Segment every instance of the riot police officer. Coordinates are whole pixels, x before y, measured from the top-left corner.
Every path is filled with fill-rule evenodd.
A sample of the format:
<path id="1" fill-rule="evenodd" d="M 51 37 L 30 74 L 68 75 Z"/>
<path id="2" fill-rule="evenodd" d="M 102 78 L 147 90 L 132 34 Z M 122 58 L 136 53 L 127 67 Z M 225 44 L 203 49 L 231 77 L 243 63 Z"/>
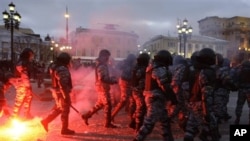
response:
<path id="1" fill-rule="evenodd" d="M 114 118 L 121 109 L 126 106 L 126 108 L 128 107 L 130 99 L 131 99 L 132 91 L 131 85 L 132 79 L 132 72 L 134 68 L 136 59 L 136 56 L 133 54 L 129 54 L 125 60 L 122 63 L 119 67 L 119 68 L 121 71 L 121 75 L 119 80 L 119 84 L 121 92 L 120 100 L 116 106 L 114 108 L 112 112 L 112 118 L 114 121 Z"/>
<path id="2" fill-rule="evenodd" d="M 145 87 L 145 83 L 146 69 L 150 60 L 150 55 L 149 57 L 148 53 L 143 53 L 138 56 L 136 65 L 134 69 L 133 69 L 132 88 L 132 93 L 131 102 L 129 108 L 131 112 L 131 121 L 128 127 L 135 128 L 136 131 L 140 131 L 139 130 L 143 123 L 144 117 L 146 113 L 146 107 L 145 98 L 143 94 L 144 89 Z"/>
<path id="3" fill-rule="evenodd" d="M 55 63 L 51 65 L 50 72 L 52 80 L 52 84 L 53 88 L 52 89 L 52 93 L 56 103 L 50 114 L 45 118 L 41 120 L 41 122 L 45 130 L 48 131 L 48 124 L 61 114 L 61 121 L 62 123 L 61 134 L 66 135 L 71 135 L 75 133 L 75 131 L 69 129 L 68 127 L 69 121 L 69 117 L 71 102 L 70 94 L 72 89 L 72 84 L 71 75 L 69 71 L 69 67 L 71 59 L 71 57 L 68 53 L 62 52 L 57 58 Z"/>
<path id="4" fill-rule="evenodd" d="M 143 141 L 146 137 L 147 135 L 151 133 L 154 127 L 156 122 L 161 122 L 161 124 L 163 132 L 162 137 L 163 135 L 164 140 L 171 141 L 175 140 L 174 139 L 172 134 L 170 121 L 168 117 L 168 113 L 166 109 L 166 103 L 169 98 L 170 100 L 170 92 L 172 92 L 170 85 L 171 81 L 171 73 L 168 68 L 170 64 L 171 66 L 172 64 L 172 57 L 170 53 L 166 50 L 160 50 L 154 57 L 152 64 L 151 64 L 147 67 L 146 74 L 145 88 L 144 93 L 147 110 L 146 116 L 144 117 L 144 121 L 142 126 L 137 133 L 134 139 L 134 141 Z"/>
<path id="5" fill-rule="evenodd" d="M 212 49 L 208 48 L 202 48 L 204 49 L 200 50 L 196 57 L 196 62 L 195 67 L 199 70 L 196 76 L 195 81 L 191 89 L 192 89 L 190 96 L 189 105 L 191 110 L 190 111 L 188 118 L 187 124 L 185 130 L 184 141 L 193 141 L 195 136 L 199 133 L 199 130 L 201 130 L 200 136 L 199 136 L 201 140 L 207 140 L 209 135 L 210 136 L 211 136 L 213 141 L 218 141 L 220 137 L 219 133 L 218 128 L 217 120 L 214 113 L 213 104 L 214 90 L 216 78 L 216 71 L 214 67 L 215 63 L 215 53 Z M 198 128 L 201 126 L 201 129 Z"/>
<path id="6" fill-rule="evenodd" d="M 95 105 L 91 110 L 84 114 L 82 114 L 82 118 L 85 122 L 86 125 L 88 125 L 88 119 L 92 117 L 92 115 L 96 113 L 98 111 L 103 108 L 104 109 L 105 123 L 104 127 L 109 128 L 116 128 L 116 126 L 110 122 L 112 121 L 111 114 L 112 107 L 111 100 L 110 89 L 110 85 L 118 83 L 117 82 L 117 78 L 113 77 L 110 77 L 109 73 L 108 64 L 109 58 L 111 54 L 107 49 L 104 49 L 99 52 L 99 55 L 96 61 L 95 73 L 96 77 L 96 83 L 95 81 L 96 90 L 98 93 L 98 99 Z"/>
<path id="7" fill-rule="evenodd" d="M 24 109 L 24 115 L 26 119 L 29 119 L 33 117 L 30 112 L 31 107 L 32 93 L 32 89 L 30 81 L 31 67 L 31 63 L 34 57 L 34 53 L 32 49 L 28 48 L 25 48 L 20 55 L 20 57 L 16 65 L 15 66 L 15 77 L 17 77 L 16 80 L 17 83 L 15 83 L 16 94 L 15 101 L 13 109 L 12 117 L 15 118 L 20 115 L 21 107 L 25 108 Z"/>

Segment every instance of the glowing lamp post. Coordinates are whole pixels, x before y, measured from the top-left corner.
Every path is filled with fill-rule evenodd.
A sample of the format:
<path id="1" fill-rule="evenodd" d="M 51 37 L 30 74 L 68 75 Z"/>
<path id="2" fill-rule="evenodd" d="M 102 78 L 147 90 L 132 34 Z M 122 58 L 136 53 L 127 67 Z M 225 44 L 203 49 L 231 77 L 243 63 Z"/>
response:
<path id="1" fill-rule="evenodd" d="M 11 34 L 11 62 L 12 71 L 14 71 L 14 59 L 13 38 L 14 28 L 17 29 L 19 29 L 19 25 L 21 20 L 21 15 L 16 11 L 15 10 L 15 5 L 11 2 L 9 5 L 9 12 L 6 11 L 6 10 L 1 14 L 3 14 L 3 18 L 6 30 L 10 28 Z"/>
<path id="2" fill-rule="evenodd" d="M 68 13 L 68 8 L 66 6 L 66 12 L 64 16 L 65 16 L 66 22 L 66 44 L 68 47 L 68 20 L 70 16 Z"/>
<path id="3" fill-rule="evenodd" d="M 177 31 L 178 29 L 178 34 L 180 43 L 179 46 L 180 44 L 179 49 L 179 54 L 184 56 L 185 58 L 186 56 L 186 42 L 188 37 L 191 36 L 192 32 L 192 28 L 190 25 L 188 28 L 188 22 L 185 18 L 185 20 L 183 20 L 183 23 L 179 23 L 176 25 Z M 182 55 L 182 46 L 183 44 L 183 48 L 184 50 Z"/>

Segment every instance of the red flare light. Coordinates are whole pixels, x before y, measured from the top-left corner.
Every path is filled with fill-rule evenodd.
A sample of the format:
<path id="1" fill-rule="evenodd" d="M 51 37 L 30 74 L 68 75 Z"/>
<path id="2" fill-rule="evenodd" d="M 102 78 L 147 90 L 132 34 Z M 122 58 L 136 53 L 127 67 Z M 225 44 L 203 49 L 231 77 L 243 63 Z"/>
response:
<path id="1" fill-rule="evenodd" d="M 39 139 L 43 139 L 46 137 L 46 133 L 40 123 L 40 119 L 39 118 L 35 118 L 35 119 L 27 121 L 23 121 L 18 119 L 13 119 L 4 125 L 1 125 L 0 128 L 1 132 L 0 133 L 0 140 L 9 141 L 17 141 L 15 140 L 22 141 L 30 141 Z"/>

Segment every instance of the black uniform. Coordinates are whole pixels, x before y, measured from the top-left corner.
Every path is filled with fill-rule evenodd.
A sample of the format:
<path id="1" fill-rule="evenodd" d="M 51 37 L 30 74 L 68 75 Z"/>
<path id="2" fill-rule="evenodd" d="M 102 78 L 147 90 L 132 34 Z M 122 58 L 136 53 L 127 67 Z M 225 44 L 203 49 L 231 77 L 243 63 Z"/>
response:
<path id="1" fill-rule="evenodd" d="M 32 95 L 32 89 L 30 81 L 31 67 L 31 62 L 33 59 L 34 54 L 32 50 L 29 48 L 25 48 L 21 54 L 20 53 L 20 57 L 16 65 L 15 64 L 15 69 L 16 83 L 14 84 L 16 91 L 15 103 L 14 104 L 12 116 L 14 118 L 21 115 L 19 115 L 22 107 L 24 108 L 24 113 L 25 118 L 29 119 L 33 117 L 30 112 L 31 107 Z"/>
<path id="2" fill-rule="evenodd" d="M 72 89 L 71 75 L 68 68 L 71 58 L 68 53 L 61 53 L 58 57 L 55 64 L 51 65 L 50 72 L 51 72 L 52 84 L 53 85 L 52 92 L 56 103 L 50 114 L 45 118 L 41 121 L 42 124 L 46 131 L 48 131 L 48 124 L 61 114 L 61 118 L 62 124 L 61 134 L 65 134 L 68 135 L 76 133 L 72 130 L 68 129 L 69 115 L 70 110 L 71 102 L 70 94 Z"/>
<path id="3" fill-rule="evenodd" d="M 125 60 L 124 60 L 122 64 L 119 68 L 121 71 L 121 75 L 119 80 L 119 84 L 121 92 L 120 100 L 116 106 L 115 106 L 113 111 L 112 112 L 112 119 L 114 119 L 114 118 L 119 111 L 124 107 L 127 106 L 126 108 L 128 107 L 130 99 L 131 99 L 132 91 L 131 83 L 132 79 L 132 72 L 135 65 L 136 56 L 132 54 L 129 54 Z"/>
<path id="4" fill-rule="evenodd" d="M 82 115 L 82 118 L 85 122 L 87 126 L 88 124 L 88 119 L 95 113 L 103 108 L 104 110 L 105 121 L 105 125 L 103 125 L 107 128 L 115 128 L 116 126 L 111 123 L 112 118 L 111 117 L 111 112 L 112 108 L 110 90 L 110 86 L 111 84 L 115 84 L 117 83 L 117 79 L 113 77 L 110 77 L 109 73 L 108 64 L 107 65 L 110 55 L 111 55 L 109 51 L 107 50 L 101 50 L 99 54 L 99 56 L 97 60 L 96 69 L 95 67 L 96 80 L 95 87 L 96 85 L 96 90 L 98 93 L 98 99 L 94 107 L 89 111 L 85 114 Z"/>
<path id="5" fill-rule="evenodd" d="M 143 94 L 144 89 L 145 87 L 145 83 L 146 69 L 148 65 L 150 58 L 150 56 L 146 53 L 142 53 L 144 54 L 140 54 L 137 59 L 137 63 L 133 71 L 132 86 L 132 93 L 131 102 L 129 107 L 131 115 L 131 121 L 128 127 L 135 128 L 136 131 L 140 131 L 139 130 L 143 123 L 144 117 L 146 113 L 146 107 L 145 98 Z"/>
<path id="6" fill-rule="evenodd" d="M 249 80 L 250 74 L 250 61 L 248 60 L 246 60 L 238 67 L 236 73 L 237 73 L 238 81 L 237 79 L 238 89 L 238 96 L 237 103 L 235 111 L 236 117 L 235 124 L 239 124 L 241 115 L 242 115 L 242 110 L 245 103 L 247 101 L 248 106 L 249 110 L 248 116 L 249 122 L 250 125 L 250 78 Z"/>
<path id="7" fill-rule="evenodd" d="M 147 110 L 146 116 L 144 117 L 144 121 L 142 126 L 135 136 L 134 141 L 141 141 L 145 140 L 146 136 L 151 133 L 154 127 L 156 122 L 161 122 L 162 129 L 163 133 L 162 132 L 163 140 L 166 141 L 174 141 L 171 129 L 170 121 L 168 117 L 168 113 L 166 109 L 166 102 L 169 94 L 170 88 L 171 78 L 171 74 L 169 70 L 168 71 L 168 66 L 172 64 L 172 58 L 169 52 L 165 50 L 162 50 L 157 53 L 151 65 L 148 66 L 146 73 L 145 91 L 144 92 L 145 99 Z"/>
<path id="8" fill-rule="evenodd" d="M 193 86 L 192 87 L 192 92 L 190 95 L 190 103 L 189 101 L 190 112 L 185 130 L 184 141 L 193 141 L 195 136 L 199 133 L 199 127 L 201 127 L 200 139 L 203 140 L 207 140 L 208 136 L 211 136 L 213 141 L 218 141 L 220 136 L 218 131 L 218 127 L 217 120 L 214 113 L 213 103 L 214 99 L 214 90 L 215 86 L 216 71 L 214 67 L 213 66 L 215 63 L 215 55 L 214 51 L 208 48 L 204 48 L 198 53 L 197 58 L 197 62 L 196 67 L 199 71 L 200 70 L 196 78 Z"/>

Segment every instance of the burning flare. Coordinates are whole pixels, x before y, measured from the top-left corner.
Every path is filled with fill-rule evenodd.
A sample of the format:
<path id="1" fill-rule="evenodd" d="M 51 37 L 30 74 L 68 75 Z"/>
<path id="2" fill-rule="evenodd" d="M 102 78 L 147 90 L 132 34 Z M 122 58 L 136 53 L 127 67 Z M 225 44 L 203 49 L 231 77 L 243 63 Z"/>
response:
<path id="1" fill-rule="evenodd" d="M 30 140 L 30 141 L 39 139 L 43 139 L 46 137 L 46 133 L 40 123 L 40 119 L 39 118 L 35 118 L 35 119 L 27 121 L 25 121 L 18 119 L 12 119 L 5 124 L 0 126 L 1 133 L 0 134 L 0 140 L 9 141 L 17 141 L 15 140 L 22 141 L 26 141 Z"/>

